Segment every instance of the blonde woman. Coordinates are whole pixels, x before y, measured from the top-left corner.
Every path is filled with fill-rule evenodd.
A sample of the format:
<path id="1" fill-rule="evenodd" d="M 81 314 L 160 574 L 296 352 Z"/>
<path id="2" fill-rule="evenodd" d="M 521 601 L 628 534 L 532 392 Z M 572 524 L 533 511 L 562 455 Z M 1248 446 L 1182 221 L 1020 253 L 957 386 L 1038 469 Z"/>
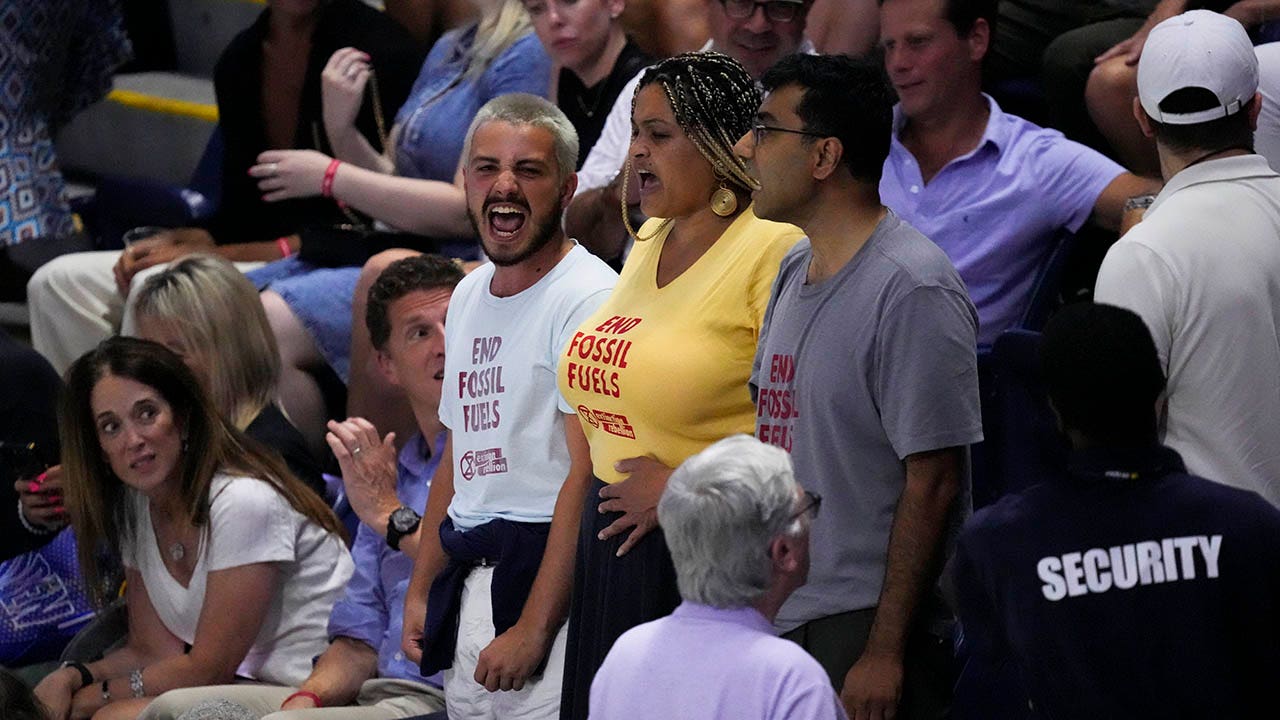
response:
<path id="1" fill-rule="evenodd" d="M 323 75 L 325 127 L 336 158 L 313 151 L 267 151 L 250 171 L 268 202 L 320 195 L 373 218 L 386 228 L 445 240 L 416 246 L 470 259 L 479 254 L 460 187 L 453 184 L 466 130 L 479 107 L 494 97 L 516 91 L 547 97 L 552 63 L 535 35 L 521 0 L 474 0 L 480 16 L 477 22 L 445 34 L 432 48 L 409 98 L 396 117 L 385 153 L 374 147 L 355 130 L 352 122 L 370 85 L 369 56 L 354 47 L 334 53 Z M 264 291 L 262 300 L 281 347 L 284 364 L 281 388 L 289 411 L 311 443 L 321 443 L 325 411 L 314 375 L 328 366 L 351 387 L 348 414 L 365 417 L 405 438 L 410 436 L 414 422 L 406 404 L 389 393 L 366 395 L 365 387 L 381 387 L 362 318 L 363 302 L 354 309 L 358 323 L 351 320 L 359 267 L 318 268 L 295 256 L 277 261 L 249 275 Z"/>
<path id="2" fill-rule="evenodd" d="M 138 295 L 135 307 L 138 336 L 166 346 L 181 358 L 205 388 L 219 413 L 245 434 L 279 453 L 294 474 L 323 498 L 324 485 L 319 466 L 298 431 L 276 405 L 280 367 L 279 351 L 253 284 L 228 261 L 212 255 L 193 255 L 178 261 L 147 280 Z"/>

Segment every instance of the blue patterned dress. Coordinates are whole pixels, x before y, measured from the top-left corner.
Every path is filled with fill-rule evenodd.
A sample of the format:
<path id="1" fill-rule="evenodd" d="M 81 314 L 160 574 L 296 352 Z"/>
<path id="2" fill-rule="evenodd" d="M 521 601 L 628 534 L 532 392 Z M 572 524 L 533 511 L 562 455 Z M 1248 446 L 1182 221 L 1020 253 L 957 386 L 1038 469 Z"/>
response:
<path id="1" fill-rule="evenodd" d="M 117 0 L 5 0 L 0 5 L 0 245 L 6 246 L 41 237 L 65 237 L 74 230 L 52 139 L 57 130 L 76 113 L 101 98 L 110 89 L 112 72 L 130 57 L 131 51 Z"/>

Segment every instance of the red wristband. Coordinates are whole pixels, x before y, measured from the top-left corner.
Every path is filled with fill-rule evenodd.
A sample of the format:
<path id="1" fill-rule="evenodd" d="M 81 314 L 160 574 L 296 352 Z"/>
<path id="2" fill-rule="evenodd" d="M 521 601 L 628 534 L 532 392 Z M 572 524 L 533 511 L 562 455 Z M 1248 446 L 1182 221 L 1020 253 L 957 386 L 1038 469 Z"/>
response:
<path id="1" fill-rule="evenodd" d="M 293 699 L 297 697 L 305 697 L 311 699 L 315 704 L 316 709 L 325 706 L 317 694 L 309 691 L 300 690 L 290 695 L 282 702 L 281 707 L 289 703 Z"/>
<path id="2" fill-rule="evenodd" d="M 287 237 L 283 236 L 277 238 L 275 241 L 280 251 L 282 258 L 290 257 L 293 253 L 288 241 Z"/>
<path id="3" fill-rule="evenodd" d="M 322 180 L 321 193 L 325 198 L 333 198 L 332 194 L 333 186 L 337 170 L 341 163 L 339 159 L 333 158 L 326 169 Z"/>

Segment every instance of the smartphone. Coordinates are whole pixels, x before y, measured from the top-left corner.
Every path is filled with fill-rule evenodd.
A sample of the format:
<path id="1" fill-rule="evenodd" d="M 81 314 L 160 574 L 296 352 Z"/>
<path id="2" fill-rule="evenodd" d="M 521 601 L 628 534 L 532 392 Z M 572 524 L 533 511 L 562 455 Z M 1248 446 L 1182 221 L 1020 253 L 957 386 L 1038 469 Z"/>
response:
<path id="1" fill-rule="evenodd" d="M 7 476 L 15 480 L 32 478 L 44 471 L 48 467 L 39 453 L 35 442 L 28 442 L 0 440 L 0 476 Z"/>

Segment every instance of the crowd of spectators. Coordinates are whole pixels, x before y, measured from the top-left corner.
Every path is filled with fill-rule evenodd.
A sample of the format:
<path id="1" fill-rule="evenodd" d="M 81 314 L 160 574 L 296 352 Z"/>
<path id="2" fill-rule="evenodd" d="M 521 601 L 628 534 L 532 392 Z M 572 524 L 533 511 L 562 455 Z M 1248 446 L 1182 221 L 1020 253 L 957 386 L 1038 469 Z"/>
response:
<path id="1" fill-rule="evenodd" d="M 34 349 L 0 335 L 2 558 L 35 552 L 66 527 L 76 535 L 81 584 L 101 607 L 120 607 L 128 628 L 97 646 L 75 642 L 60 664 L 21 680 L 0 668 L 0 716 L 103 720 L 493 718 L 804 718 L 1259 717 L 1274 714 L 1270 679 L 1280 662 L 1280 179 L 1262 145 L 1280 132 L 1271 100 L 1280 47 L 1258 46 L 1279 3 L 1095 0 L 1064 10 L 1041 0 L 705 0 L 679 33 L 660 4 L 614 0 L 474 0 L 471 9 L 388 1 L 385 14 L 355 0 L 269 0 L 259 20 L 226 48 L 216 78 L 224 150 L 222 206 L 207 227 L 166 229 L 121 249 L 62 255 L 35 271 L 28 285 Z M 1056 423 L 1064 457 L 983 509 L 973 505 L 986 465 L 970 461 L 994 415 L 1003 340 L 1033 339 L 1032 402 Z M 1056 257 L 1085 229 L 1111 238 L 1083 289 L 1063 285 Z M 426 49 L 432 18 L 460 18 Z M 1030 311 L 1046 299 L 1060 308 L 1046 325 Z"/>

